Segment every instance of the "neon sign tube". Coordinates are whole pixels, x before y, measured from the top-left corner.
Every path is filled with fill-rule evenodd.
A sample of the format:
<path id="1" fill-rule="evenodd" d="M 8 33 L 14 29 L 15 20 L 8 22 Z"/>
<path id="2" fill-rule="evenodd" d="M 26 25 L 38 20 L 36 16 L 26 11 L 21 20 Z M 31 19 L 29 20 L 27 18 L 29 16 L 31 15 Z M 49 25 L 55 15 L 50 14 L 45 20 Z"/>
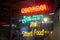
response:
<path id="1" fill-rule="evenodd" d="M 23 14 L 27 14 L 33 12 L 45 11 L 46 11 L 48 7 L 47 6 L 46 4 L 42 4 L 44 5 L 39 5 L 38 7 L 38 5 L 30 7 L 24 8 L 21 9 L 21 13 Z"/>
<path id="2" fill-rule="evenodd" d="M 22 23 L 26 23 L 31 21 L 42 20 L 44 19 L 44 16 L 42 15 L 34 15 L 32 16 L 23 16 Z"/>
<path id="3" fill-rule="evenodd" d="M 35 35 L 44 36 L 44 32 L 45 33 L 43 28 L 42 31 L 40 29 L 39 31 L 35 29 L 34 32 L 30 31 L 31 32 L 23 32 L 23 37 L 29 37 L 34 35 L 35 37 Z"/>

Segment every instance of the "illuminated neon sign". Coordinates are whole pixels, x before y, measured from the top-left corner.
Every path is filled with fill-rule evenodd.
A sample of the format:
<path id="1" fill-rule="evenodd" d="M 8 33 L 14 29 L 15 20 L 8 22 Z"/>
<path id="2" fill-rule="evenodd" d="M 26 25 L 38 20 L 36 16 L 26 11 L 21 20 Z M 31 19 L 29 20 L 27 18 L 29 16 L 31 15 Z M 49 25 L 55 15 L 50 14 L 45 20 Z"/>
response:
<path id="1" fill-rule="evenodd" d="M 24 8 L 21 9 L 21 13 L 23 14 L 27 14 L 33 12 L 45 11 L 47 11 L 48 7 L 46 4 L 42 4 L 44 5 L 38 5 L 30 7 Z"/>
<path id="2" fill-rule="evenodd" d="M 35 35 L 33 36 L 37 35 L 40 36 L 44 36 L 44 32 L 45 34 L 44 29 L 40 30 L 39 31 L 35 29 L 34 32 L 30 31 L 31 32 L 23 32 L 23 37 L 29 37 Z"/>
<path id="3" fill-rule="evenodd" d="M 23 16 L 22 21 L 22 23 L 26 23 L 31 21 L 42 20 L 44 19 L 44 16 L 42 15 L 35 15 L 31 16 Z"/>
<path id="4" fill-rule="evenodd" d="M 30 27 L 36 27 L 38 23 L 36 22 L 30 22 Z"/>
<path id="5" fill-rule="evenodd" d="M 33 36 L 32 31 L 30 32 L 23 32 L 23 37 L 26 37 Z"/>

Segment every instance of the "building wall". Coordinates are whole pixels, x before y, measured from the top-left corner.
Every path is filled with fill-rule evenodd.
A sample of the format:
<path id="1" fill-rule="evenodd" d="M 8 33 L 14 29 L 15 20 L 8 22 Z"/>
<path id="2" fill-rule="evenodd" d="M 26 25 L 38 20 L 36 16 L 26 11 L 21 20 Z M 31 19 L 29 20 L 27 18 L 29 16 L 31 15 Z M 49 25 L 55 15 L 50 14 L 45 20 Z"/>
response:
<path id="1" fill-rule="evenodd" d="M 56 16 L 56 23 L 54 27 L 54 40 L 60 40 L 60 8 L 58 11 L 57 9 Z"/>

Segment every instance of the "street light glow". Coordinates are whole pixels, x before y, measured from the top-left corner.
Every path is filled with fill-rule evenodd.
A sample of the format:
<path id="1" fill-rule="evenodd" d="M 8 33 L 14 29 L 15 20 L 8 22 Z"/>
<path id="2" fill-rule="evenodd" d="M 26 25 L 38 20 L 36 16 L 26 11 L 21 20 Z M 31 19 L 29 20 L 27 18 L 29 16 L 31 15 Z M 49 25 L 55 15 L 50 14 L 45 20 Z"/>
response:
<path id="1" fill-rule="evenodd" d="M 48 18 L 44 18 L 44 22 L 47 22 L 48 20 Z"/>

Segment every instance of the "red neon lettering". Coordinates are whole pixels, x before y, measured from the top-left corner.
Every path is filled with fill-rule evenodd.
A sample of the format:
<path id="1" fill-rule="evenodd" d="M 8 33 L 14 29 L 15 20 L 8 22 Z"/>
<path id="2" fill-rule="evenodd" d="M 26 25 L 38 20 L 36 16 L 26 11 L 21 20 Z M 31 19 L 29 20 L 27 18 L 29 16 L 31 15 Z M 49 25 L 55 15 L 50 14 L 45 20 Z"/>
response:
<path id="1" fill-rule="evenodd" d="M 43 4 L 45 5 L 35 6 L 34 6 L 26 8 L 22 8 L 21 11 L 22 14 L 27 13 L 34 12 L 43 11 L 47 10 L 47 5 Z"/>

